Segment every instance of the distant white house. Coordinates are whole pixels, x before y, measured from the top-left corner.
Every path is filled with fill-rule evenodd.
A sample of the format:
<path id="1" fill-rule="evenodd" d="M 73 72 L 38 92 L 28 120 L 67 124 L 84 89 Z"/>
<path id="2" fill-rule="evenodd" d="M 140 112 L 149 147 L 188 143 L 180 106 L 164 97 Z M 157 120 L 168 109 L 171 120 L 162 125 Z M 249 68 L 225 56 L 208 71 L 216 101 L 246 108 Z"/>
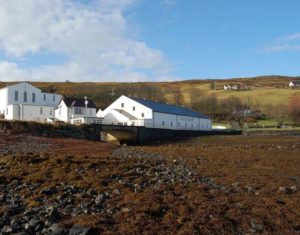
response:
<path id="1" fill-rule="evenodd" d="M 300 88 L 300 81 L 292 81 L 289 83 L 289 87 L 292 88 Z"/>
<path id="2" fill-rule="evenodd" d="M 58 94 L 46 93 L 42 92 L 41 89 L 34 86 L 27 82 L 23 82 L 17 84 L 8 86 L 4 88 L 0 89 L 0 113 L 5 119 L 10 120 L 38 121 L 42 122 L 46 122 L 48 118 L 54 118 L 54 109 L 58 104 L 62 96 Z"/>
<path id="3" fill-rule="evenodd" d="M 97 113 L 97 117 L 101 119 L 103 124 L 116 125 L 139 126 L 144 126 L 148 128 L 174 129 L 175 130 L 212 130 L 212 122 L 210 118 L 192 110 L 174 105 L 170 105 L 142 99 L 130 98 L 123 95 L 108 107 L 104 110 Z"/>
<path id="4" fill-rule="evenodd" d="M 60 100 L 60 102 L 58 106 L 55 110 L 55 120 L 57 120 L 73 124 L 79 124 L 86 123 L 88 124 L 97 122 L 96 121 L 96 108 L 95 104 L 93 100 L 87 99 L 67 98 L 65 97 Z"/>

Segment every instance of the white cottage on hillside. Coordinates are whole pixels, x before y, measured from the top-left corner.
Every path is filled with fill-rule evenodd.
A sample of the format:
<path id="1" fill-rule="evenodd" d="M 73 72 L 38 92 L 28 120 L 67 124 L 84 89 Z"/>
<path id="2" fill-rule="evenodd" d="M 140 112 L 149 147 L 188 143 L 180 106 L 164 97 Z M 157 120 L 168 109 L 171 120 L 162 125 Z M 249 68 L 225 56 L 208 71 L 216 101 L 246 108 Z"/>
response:
<path id="1" fill-rule="evenodd" d="M 75 124 L 79 124 L 86 123 L 88 124 L 97 122 L 96 121 L 96 108 L 95 104 L 93 100 L 87 99 L 83 99 L 69 98 L 63 97 L 65 98 L 62 98 L 56 110 L 55 111 L 55 119 L 61 121 L 70 123 Z"/>
<path id="2" fill-rule="evenodd" d="M 112 125 L 144 126 L 148 128 L 174 129 L 175 130 L 211 130 L 212 126 L 211 119 L 199 113 L 189 109 L 173 105 L 164 104 L 142 99 L 130 98 L 123 95 L 103 111 L 97 112 L 97 117 L 102 119 L 102 123 Z"/>
<path id="3" fill-rule="evenodd" d="M 300 81 L 292 81 L 289 83 L 289 87 L 292 88 L 300 88 Z"/>
<path id="4" fill-rule="evenodd" d="M 42 122 L 46 122 L 48 118 L 54 118 L 54 109 L 58 104 L 62 96 L 58 94 L 44 93 L 39 88 L 35 87 L 27 82 L 23 82 L 17 84 L 8 86 L 4 88 L 0 89 L 0 113 L 5 119 L 12 120 L 38 121 Z"/>

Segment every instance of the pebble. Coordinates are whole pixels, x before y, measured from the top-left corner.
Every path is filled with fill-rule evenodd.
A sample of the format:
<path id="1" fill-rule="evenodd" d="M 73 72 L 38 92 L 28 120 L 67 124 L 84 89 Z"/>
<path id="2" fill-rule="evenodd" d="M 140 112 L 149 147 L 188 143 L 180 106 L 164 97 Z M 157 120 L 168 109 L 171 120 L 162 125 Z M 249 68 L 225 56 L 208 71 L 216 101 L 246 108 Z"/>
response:
<path id="1" fill-rule="evenodd" d="M 92 233 L 92 229 L 88 227 L 81 227 L 80 225 L 76 224 L 70 229 L 69 234 L 70 235 L 87 235 Z"/>

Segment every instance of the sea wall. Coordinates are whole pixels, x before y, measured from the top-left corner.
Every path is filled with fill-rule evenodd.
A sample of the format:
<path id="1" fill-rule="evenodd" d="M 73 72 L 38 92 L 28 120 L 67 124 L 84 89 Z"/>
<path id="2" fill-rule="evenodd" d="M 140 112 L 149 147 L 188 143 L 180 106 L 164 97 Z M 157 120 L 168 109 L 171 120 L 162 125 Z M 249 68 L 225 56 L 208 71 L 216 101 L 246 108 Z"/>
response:
<path id="1" fill-rule="evenodd" d="M 252 131 L 253 130 L 249 131 L 243 131 L 243 135 L 248 136 L 300 136 L 300 130 L 258 130 Z"/>
<path id="2" fill-rule="evenodd" d="M 38 136 L 60 137 L 67 138 L 72 138 L 92 140 L 100 140 L 100 129 L 99 125 L 84 125 L 78 126 L 62 123 L 50 124 L 34 122 L 14 121 L 0 120 L 0 131 L 1 133 L 30 134 Z"/>

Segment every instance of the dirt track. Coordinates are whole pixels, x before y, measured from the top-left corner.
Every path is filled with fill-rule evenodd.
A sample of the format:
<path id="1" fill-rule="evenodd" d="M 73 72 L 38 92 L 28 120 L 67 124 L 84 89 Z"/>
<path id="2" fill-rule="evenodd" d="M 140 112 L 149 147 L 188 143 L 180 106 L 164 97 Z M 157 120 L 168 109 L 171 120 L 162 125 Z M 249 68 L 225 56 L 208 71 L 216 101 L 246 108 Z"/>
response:
<path id="1" fill-rule="evenodd" d="M 19 224 L 14 231 L 27 231 L 27 233 L 40 233 L 58 224 L 61 234 L 67 234 L 74 224 L 78 224 L 92 233 L 113 234 L 250 234 L 254 233 L 269 234 L 300 234 L 300 137 L 249 137 L 243 136 L 203 137 L 179 143 L 165 144 L 158 146 L 130 147 L 122 147 L 104 143 L 67 139 L 43 138 L 19 135 L 7 136 L 0 135 L 0 227 L 8 229 L 15 220 Z M 37 229 L 34 225 L 26 230 L 24 225 L 33 219 L 39 219 L 41 225 Z M 11 214 L 11 204 L 21 207 Z M 29 218 L 24 218 L 27 212 Z"/>

